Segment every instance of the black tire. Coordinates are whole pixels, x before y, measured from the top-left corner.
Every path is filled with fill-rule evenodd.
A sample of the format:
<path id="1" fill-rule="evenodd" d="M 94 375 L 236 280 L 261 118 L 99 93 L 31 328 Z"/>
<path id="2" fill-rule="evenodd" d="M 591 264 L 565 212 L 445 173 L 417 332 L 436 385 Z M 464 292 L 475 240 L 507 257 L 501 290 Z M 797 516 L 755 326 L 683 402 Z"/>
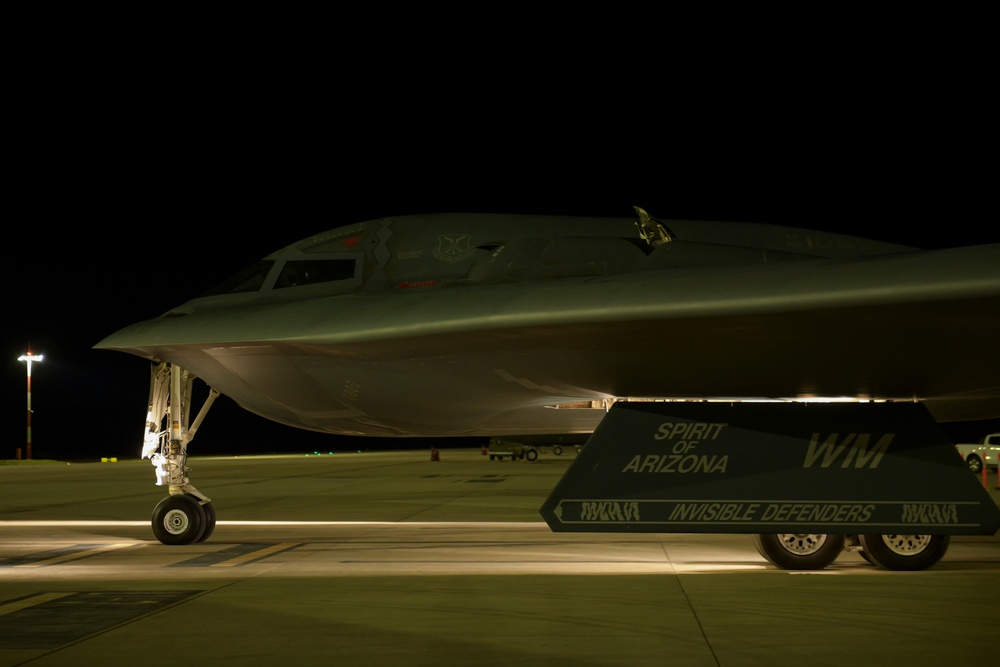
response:
<path id="1" fill-rule="evenodd" d="M 552 451 L 554 455 L 561 455 L 563 450 L 562 450 L 561 446 L 557 445 L 553 447 Z"/>
<path id="2" fill-rule="evenodd" d="M 536 449 L 531 448 L 525 451 L 525 458 L 529 461 L 533 461 L 537 460 L 539 454 Z"/>
<path id="3" fill-rule="evenodd" d="M 216 523 L 216 513 L 211 502 L 207 502 L 201 506 L 205 513 L 205 526 L 203 532 L 196 542 L 203 543 L 211 536 L 214 531 Z"/>
<path id="4" fill-rule="evenodd" d="M 777 567 L 788 570 L 821 570 L 833 563 L 843 550 L 845 541 L 844 535 L 836 534 L 753 534 L 753 541 L 757 550 L 764 558 Z"/>
<path id="5" fill-rule="evenodd" d="M 975 473 L 980 473 L 983 467 L 983 463 L 981 459 L 978 455 L 974 454 L 970 454 L 966 461 L 967 464 L 970 470 Z"/>
<path id="6" fill-rule="evenodd" d="M 950 535 L 891 535 L 869 534 L 860 536 L 861 544 L 868 560 L 878 567 L 887 570 L 908 571 L 923 570 L 937 563 L 947 551 L 950 541 Z"/>
<path id="7" fill-rule="evenodd" d="M 154 534 L 161 543 L 171 545 L 193 544 L 199 540 L 206 526 L 206 512 L 194 496 L 185 495 L 170 495 L 159 502 L 155 508 L 152 517 L 152 527 Z"/>

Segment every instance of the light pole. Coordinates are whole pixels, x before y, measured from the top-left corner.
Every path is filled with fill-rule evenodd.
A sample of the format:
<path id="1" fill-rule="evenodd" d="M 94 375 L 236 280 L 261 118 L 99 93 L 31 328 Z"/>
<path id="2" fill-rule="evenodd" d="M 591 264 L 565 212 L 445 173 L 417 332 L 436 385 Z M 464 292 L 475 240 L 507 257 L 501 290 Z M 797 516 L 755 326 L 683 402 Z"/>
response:
<path id="1" fill-rule="evenodd" d="M 18 357 L 19 361 L 26 362 L 27 370 L 27 430 L 26 459 L 31 460 L 32 456 L 32 434 L 31 421 L 32 417 L 31 398 L 31 375 L 32 363 L 43 361 L 43 355 L 33 355 L 29 348 L 26 354 Z"/>

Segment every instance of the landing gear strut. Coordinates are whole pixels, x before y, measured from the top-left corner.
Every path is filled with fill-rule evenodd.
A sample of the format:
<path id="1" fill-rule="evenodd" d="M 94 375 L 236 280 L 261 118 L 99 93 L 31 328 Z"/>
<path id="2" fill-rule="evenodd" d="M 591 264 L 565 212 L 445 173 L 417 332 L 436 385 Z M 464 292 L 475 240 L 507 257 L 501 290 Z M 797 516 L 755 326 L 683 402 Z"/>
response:
<path id="1" fill-rule="evenodd" d="M 187 446 L 219 392 L 212 388 L 193 425 L 189 425 L 192 387 L 195 376 L 175 366 L 162 363 L 152 369 L 149 401 L 142 458 L 149 458 L 156 469 L 157 485 L 168 485 L 169 495 L 158 503 L 153 512 L 151 523 L 154 535 L 163 544 L 174 545 L 204 542 L 214 531 L 217 516 L 210 499 L 195 488 L 188 479 Z"/>

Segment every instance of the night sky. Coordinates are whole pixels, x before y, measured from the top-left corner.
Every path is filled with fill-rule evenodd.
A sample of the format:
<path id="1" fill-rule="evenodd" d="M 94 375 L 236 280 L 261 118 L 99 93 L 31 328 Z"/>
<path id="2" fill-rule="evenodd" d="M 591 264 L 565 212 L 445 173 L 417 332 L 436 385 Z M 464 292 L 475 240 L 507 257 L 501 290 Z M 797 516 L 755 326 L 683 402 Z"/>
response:
<path id="1" fill-rule="evenodd" d="M 336 226 L 392 215 L 457 211 L 632 217 L 634 204 L 661 218 L 764 222 L 835 231 L 929 248 L 998 242 L 993 179 L 968 152 L 982 140 L 982 112 L 963 99 L 915 103 L 895 84 L 837 88 L 803 84 L 752 90 L 731 86 L 697 95 L 672 81 L 669 97 L 647 97 L 608 85 L 527 95 L 485 87 L 422 92 L 415 98 L 390 87 L 330 100 L 330 89 L 247 74 L 214 87 L 202 76 L 194 90 L 141 85 L 126 90 L 107 79 L 80 84 L 82 73 L 69 62 L 45 90 L 81 91 L 68 114 L 63 93 L 33 96 L 18 107 L 18 138 L 7 159 L 17 172 L 9 180 L 4 269 L 0 421 L 0 458 L 11 458 L 25 443 L 26 376 L 18 357 L 30 346 L 46 360 L 34 366 L 32 384 L 34 458 L 138 457 L 148 390 L 149 363 L 129 355 L 91 349 L 96 342 L 125 325 L 162 314 L 276 249 Z M 358 442 L 273 425 L 238 408 L 225 396 L 218 401 L 191 446 L 192 454 L 357 449 Z"/>

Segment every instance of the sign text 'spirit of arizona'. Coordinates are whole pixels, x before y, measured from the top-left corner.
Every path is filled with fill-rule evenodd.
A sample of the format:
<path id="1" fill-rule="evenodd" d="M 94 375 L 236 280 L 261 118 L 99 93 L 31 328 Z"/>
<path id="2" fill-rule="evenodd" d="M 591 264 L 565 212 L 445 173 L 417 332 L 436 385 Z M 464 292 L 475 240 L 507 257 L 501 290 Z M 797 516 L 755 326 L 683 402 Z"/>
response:
<path id="1" fill-rule="evenodd" d="M 1000 526 L 1000 510 L 966 467 L 932 417 L 918 404 L 850 404 L 692 403 L 617 403 L 540 510 L 553 531 L 767 533 L 883 533 L 994 534 Z"/>

